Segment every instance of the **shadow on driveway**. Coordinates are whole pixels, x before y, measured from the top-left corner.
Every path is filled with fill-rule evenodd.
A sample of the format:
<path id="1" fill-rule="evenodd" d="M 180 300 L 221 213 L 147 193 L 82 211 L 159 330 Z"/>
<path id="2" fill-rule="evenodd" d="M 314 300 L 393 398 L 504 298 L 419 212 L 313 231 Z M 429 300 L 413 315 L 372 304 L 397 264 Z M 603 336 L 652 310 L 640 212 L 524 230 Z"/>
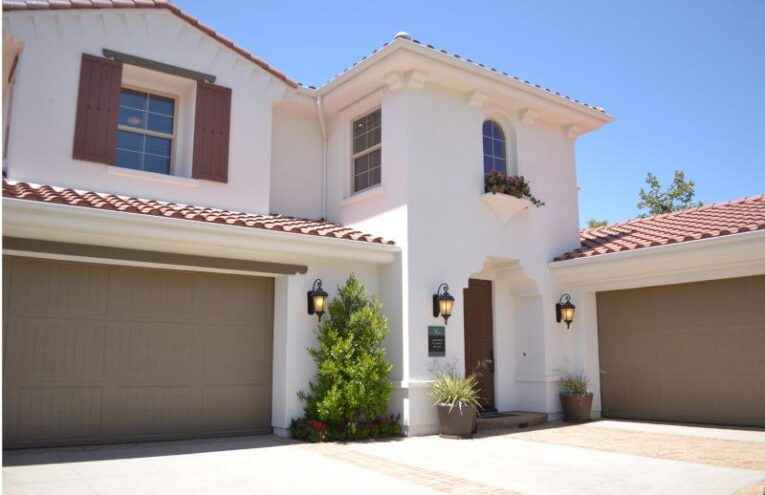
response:
<path id="1" fill-rule="evenodd" d="M 2 463 L 4 467 L 61 463 L 143 458 L 216 452 L 250 449 L 279 447 L 296 444 L 301 442 L 272 435 L 230 437 L 204 439 L 132 443 L 39 449 L 3 450 Z"/>

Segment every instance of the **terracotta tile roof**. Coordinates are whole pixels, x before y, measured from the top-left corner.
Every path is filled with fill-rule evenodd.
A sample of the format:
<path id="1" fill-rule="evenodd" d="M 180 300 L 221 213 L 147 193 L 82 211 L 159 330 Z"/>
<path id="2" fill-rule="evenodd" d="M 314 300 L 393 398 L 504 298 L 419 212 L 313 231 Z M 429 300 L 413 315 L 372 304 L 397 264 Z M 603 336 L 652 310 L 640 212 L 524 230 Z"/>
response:
<path id="1" fill-rule="evenodd" d="M 371 243 L 394 245 L 393 241 L 360 232 L 351 228 L 317 220 L 305 219 L 276 215 L 266 215 L 238 212 L 206 207 L 178 204 L 155 200 L 151 200 L 57 187 L 46 185 L 39 185 L 13 181 L 3 178 L 3 197 L 24 200 L 116 211 L 184 220 L 214 223 L 243 227 Z"/>
<path id="2" fill-rule="evenodd" d="M 556 257 L 554 261 L 560 261 L 671 244 L 761 230 L 765 230 L 765 195 L 752 197 L 643 218 L 636 219 L 609 226 L 583 230 L 580 232 L 581 248 Z"/>
<path id="3" fill-rule="evenodd" d="M 451 53 L 444 49 L 438 48 L 431 44 L 426 44 L 416 39 L 411 39 L 406 35 L 398 34 L 394 39 L 384 44 L 348 67 L 327 81 L 324 85 L 326 85 L 338 78 L 372 56 L 379 52 L 392 43 L 401 40 L 427 48 L 431 50 L 454 58 L 481 68 L 489 72 L 497 74 L 524 84 L 536 90 L 545 92 L 550 94 L 604 114 L 607 114 L 604 108 L 583 102 L 540 85 L 496 69 L 474 61 L 468 58 L 463 57 L 455 53 Z M 309 89 L 318 89 L 313 86 L 308 86 Z"/>
<path id="4" fill-rule="evenodd" d="M 136 8 L 140 9 L 147 8 L 165 9 L 169 11 L 250 61 L 267 71 L 293 88 L 297 88 L 297 83 L 283 73 L 272 67 L 266 62 L 243 48 L 233 43 L 232 41 L 183 11 L 175 5 L 167 0 L 51 0 L 47 1 L 31 0 L 2 0 L 2 11 L 72 9 Z"/>

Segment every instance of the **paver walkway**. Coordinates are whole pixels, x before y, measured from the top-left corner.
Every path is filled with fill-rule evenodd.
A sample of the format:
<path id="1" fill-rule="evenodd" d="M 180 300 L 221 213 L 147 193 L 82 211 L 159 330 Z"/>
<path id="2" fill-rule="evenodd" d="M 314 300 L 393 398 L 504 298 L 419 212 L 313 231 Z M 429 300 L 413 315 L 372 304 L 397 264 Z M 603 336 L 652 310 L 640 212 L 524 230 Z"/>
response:
<path id="1" fill-rule="evenodd" d="M 539 495 L 546 494 L 583 494 L 762 495 L 765 488 L 765 431 L 695 427 L 618 421 L 603 421 L 577 426 L 554 424 L 542 428 L 481 436 L 471 440 L 449 440 L 433 436 L 388 441 L 348 444 L 305 444 L 269 436 L 83 448 L 6 452 L 3 457 L 3 494 L 171 494 L 175 493 L 254 494 L 439 494 Z"/>

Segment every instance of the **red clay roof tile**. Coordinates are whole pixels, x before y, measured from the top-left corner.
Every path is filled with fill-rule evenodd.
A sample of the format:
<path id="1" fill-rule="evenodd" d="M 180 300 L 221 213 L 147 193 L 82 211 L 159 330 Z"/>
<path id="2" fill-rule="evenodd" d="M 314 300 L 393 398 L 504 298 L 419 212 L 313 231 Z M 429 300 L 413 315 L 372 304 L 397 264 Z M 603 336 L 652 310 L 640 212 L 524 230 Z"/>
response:
<path id="1" fill-rule="evenodd" d="M 553 261 L 561 261 L 594 256 L 611 253 L 717 237 L 760 230 L 765 230 L 765 194 L 753 197 L 746 198 L 649 217 L 636 219 L 613 225 L 580 231 L 581 247 L 557 257 Z"/>
<path id="2" fill-rule="evenodd" d="M 7 198 L 110 210 L 136 214 L 159 216 L 181 220 L 199 221 L 282 232 L 380 244 L 394 245 L 392 241 L 358 231 L 352 228 L 318 220 L 304 219 L 278 215 L 266 215 L 238 212 L 213 208 L 172 203 L 161 201 L 85 191 L 13 181 L 3 178 L 3 197 Z"/>

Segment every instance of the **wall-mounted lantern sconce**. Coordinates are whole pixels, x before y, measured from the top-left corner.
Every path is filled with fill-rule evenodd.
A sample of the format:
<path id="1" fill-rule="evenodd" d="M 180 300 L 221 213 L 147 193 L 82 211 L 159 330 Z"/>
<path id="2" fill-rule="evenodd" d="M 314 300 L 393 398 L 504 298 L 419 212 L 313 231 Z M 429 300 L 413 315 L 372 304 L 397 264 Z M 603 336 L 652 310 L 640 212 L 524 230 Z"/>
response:
<path id="1" fill-rule="evenodd" d="M 312 290 L 307 293 L 308 313 L 310 315 L 316 314 L 320 322 L 322 317 L 325 312 L 328 293 L 322 289 L 322 283 L 321 279 L 316 279 L 313 284 Z"/>
<path id="2" fill-rule="evenodd" d="M 448 320 L 452 313 L 455 299 L 448 292 L 449 287 L 446 283 L 442 283 L 438 288 L 436 294 L 433 295 L 433 317 L 443 316 L 445 324 L 447 324 Z"/>
<path id="3" fill-rule="evenodd" d="M 557 322 L 564 321 L 569 329 L 574 318 L 575 310 L 575 305 L 571 303 L 571 296 L 568 294 L 563 294 L 560 299 L 556 306 L 556 318 Z"/>

